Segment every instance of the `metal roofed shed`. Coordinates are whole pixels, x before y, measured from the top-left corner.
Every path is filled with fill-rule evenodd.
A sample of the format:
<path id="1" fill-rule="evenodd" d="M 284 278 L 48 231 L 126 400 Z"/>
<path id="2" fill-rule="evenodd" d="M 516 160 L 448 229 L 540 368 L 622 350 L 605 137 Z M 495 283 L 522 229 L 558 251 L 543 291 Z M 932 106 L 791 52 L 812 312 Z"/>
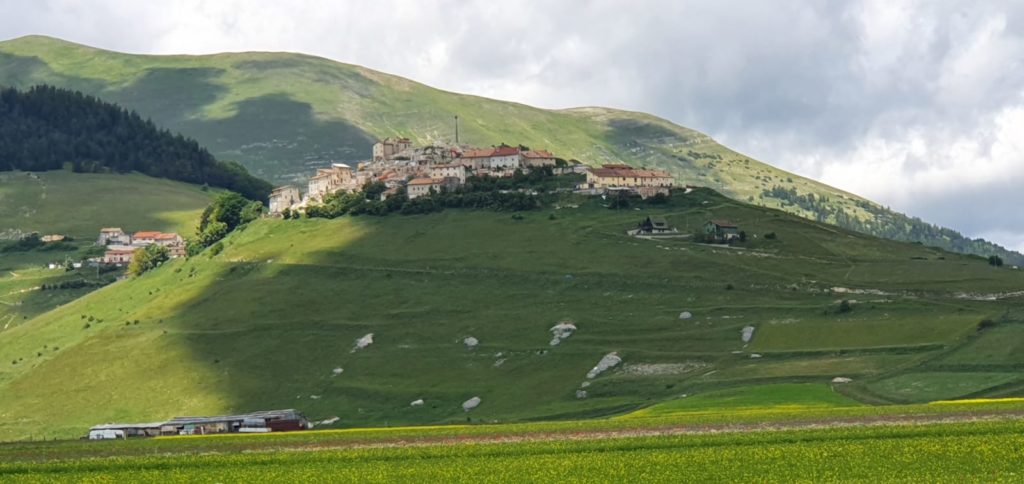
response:
<path id="1" fill-rule="evenodd" d="M 111 423 L 94 426 L 90 429 L 89 440 L 167 435 L 202 435 L 218 433 L 258 433 L 305 430 L 310 428 L 309 422 L 302 413 L 294 409 L 263 411 L 234 415 L 212 416 L 183 416 L 160 422 L 144 423 Z"/>

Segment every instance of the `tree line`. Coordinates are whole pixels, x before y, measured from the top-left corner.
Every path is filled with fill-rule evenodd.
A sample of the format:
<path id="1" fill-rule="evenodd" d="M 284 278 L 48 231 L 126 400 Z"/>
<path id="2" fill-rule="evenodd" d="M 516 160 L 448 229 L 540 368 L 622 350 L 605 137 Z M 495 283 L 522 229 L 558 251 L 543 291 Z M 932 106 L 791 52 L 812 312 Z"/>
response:
<path id="1" fill-rule="evenodd" d="M 977 255 L 985 257 L 994 255 L 1018 265 L 1024 264 L 1024 256 L 982 238 L 974 239 L 965 236 L 957 231 L 925 222 L 919 218 L 888 210 L 872 203 L 860 200 L 854 200 L 855 205 L 872 216 L 867 218 L 862 218 L 833 205 L 828 197 L 816 196 L 812 193 L 801 194 L 794 187 L 788 188 L 774 186 L 761 192 L 761 198 L 773 198 L 781 201 L 784 206 L 796 206 L 813 214 L 815 219 L 820 222 L 829 223 L 854 231 L 894 240 L 908 242 L 919 242 L 925 245 L 960 253 Z"/>
<path id="2" fill-rule="evenodd" d="M 269 183 L 253 176 L 242 165 L 232 161 L 220 161 L 194 140 L 158 127 L 151 121 L 134 112 L 79 92 L 39 84 L 24 91 L 11 88 L 0 89 L 0 171 L 22 170 L 41 171 L 69 168 L 82 173 L 110 172 L 123 173 L 135 171 L 152 176 L 229 189 L 255 200 L 265 200 L 273 187 Z"/>

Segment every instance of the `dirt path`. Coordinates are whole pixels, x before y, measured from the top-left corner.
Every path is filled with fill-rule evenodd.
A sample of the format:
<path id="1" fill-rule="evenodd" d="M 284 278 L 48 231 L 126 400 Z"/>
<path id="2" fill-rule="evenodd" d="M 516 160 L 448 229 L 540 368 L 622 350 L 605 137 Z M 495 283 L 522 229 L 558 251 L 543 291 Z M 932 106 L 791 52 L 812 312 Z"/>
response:
<path id="1" fill-rule="evenodd" d="M 762 432 L 811 429 L 962 423 L 1024 419 L 1024 409 L 1011 411 L 958 413 L 935 415 L 900 415 L 844 418 L 764 423 L 710 424 L 687 424 L 642 428 L 606 429 L 517 433 L 436 437 L 380 439 L 369 439 L 356 441 L 307 443 L 297 442 L 265 447 L 255 446 L 248 450 L 259 452 L 269 452 L 286 450 L 299 451 L 338 450 L 364 448 L 445 445 L 510 443 L 567 440 L 593 440 L 638 437 L 713 434 L 719 433 Z"/>

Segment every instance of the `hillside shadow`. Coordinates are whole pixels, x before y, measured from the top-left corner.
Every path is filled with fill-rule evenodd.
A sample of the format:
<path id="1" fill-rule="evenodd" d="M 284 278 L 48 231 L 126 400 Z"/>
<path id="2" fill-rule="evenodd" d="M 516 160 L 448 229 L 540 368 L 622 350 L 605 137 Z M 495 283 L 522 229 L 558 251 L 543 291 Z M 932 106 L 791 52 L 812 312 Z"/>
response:
<path id="1" fill-rule="evenodd" d="M 200 117 L 203 109 L 229 90 L 214 81 L 226 71 L 218 68 L 149 68 L 144 74 L 131 84 L 106 95 L 111 101 L 134 110 L 144 117 L 152 119 L 162 127 L 175 131 L 186 131 L 186 121 Z M 195 138 L 195 133 L 182 133 Z"/>
<path id="2" fill-rule="evenodd" d="M 687 141 L 687 139 L 671 129 L 649 122 L 623 118 L 616 118 L 608 121 L 607 125 L 611 131 L 609 139 L 619 145 L 628 147 L 640 143 L 681 143 Z"/>
<path id="3" fill-rule="evenodd" d="M 278 181 L 307 176 L 313 168 L 334 161 L 354 161 L 369 158 L 374 138 L 353 124 L 344 121 L 319 119 L 309 103 L 296 101 L 285 94 L 271 94 L 244 100 L 236 104 L 236 115 L 222 119 L 191 118 L 183 121 L 181 127 L 182 132 L 199 140 L 220 158 L 239 160 L 258 176 Z"/>
<path id="4" fill-rule="evenodd" d="M 34 56 L 22 56 L 0 52 L 0 86 L 13 87 L 20 89 L 26 89 L 34 85 L 47 84 L 81 91 L 88 94 L 96 95 L 100 93 L 106 85 L 104 81 L 60 74 L 54 71 L 48 64 L 38 57 Z"/>

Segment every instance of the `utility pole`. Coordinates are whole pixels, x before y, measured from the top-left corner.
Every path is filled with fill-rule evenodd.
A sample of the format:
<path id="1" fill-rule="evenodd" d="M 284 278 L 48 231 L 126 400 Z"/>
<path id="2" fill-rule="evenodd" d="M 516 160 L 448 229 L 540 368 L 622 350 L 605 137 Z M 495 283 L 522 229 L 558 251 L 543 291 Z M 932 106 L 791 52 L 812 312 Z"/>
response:
<path id="1" fill-rule="evenodd" d="M 458 114 L 454 116 L 455 126 L 455 144 L 458 145 L 459 143 L 458 119 Z"/>

